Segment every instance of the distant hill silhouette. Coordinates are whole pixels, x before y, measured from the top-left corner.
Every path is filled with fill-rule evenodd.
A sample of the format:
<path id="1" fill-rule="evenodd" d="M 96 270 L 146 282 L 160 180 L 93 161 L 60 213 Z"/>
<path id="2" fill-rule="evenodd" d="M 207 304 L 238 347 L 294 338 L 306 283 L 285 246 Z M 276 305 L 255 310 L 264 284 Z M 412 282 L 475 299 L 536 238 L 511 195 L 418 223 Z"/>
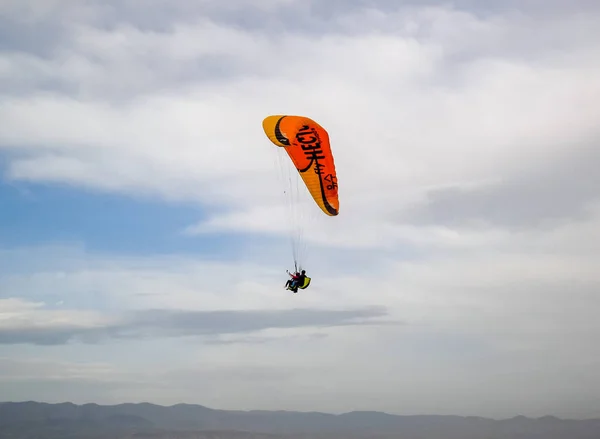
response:
<path id="1" fill-rule="evenodd" d="M 503 420 L 496 420 L 478 417 L 443 416 L 431 415 L 407 416 L 392 415 L 380 412 L 352 412 L 339 415 L 315 412 L 265 411 L 238 411 L 218 410 L 199 405 L 182 404 L 163 406 L 147 403 L 128 403 L 108 406 L 93 404 L 76 405 L 71 403 L 50 404 L 35 402 L 0 402 L 0 439 L 69 439 L 102 439 L 106 438 L 153 439 L 173 438 L 184 439 L 274 439 L 284 437 L 305 438 L 345 438 L 470 439 L 600 439 L 600 419 L 584 420 L 565 420 L 549 416 L 535 419 L 521 416 Z"/>

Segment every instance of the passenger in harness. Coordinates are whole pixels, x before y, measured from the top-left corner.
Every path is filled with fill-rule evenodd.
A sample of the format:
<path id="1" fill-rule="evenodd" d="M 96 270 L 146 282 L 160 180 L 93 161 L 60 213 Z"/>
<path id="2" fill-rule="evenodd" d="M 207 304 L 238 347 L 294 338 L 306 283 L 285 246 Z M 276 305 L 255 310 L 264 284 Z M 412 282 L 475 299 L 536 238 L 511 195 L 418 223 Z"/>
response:
<path id="1" fill-rule="evenodd" d="M 305 270 L 302 270 L 300 273 L 296 272 L 293 274 L 286 270 L 286 272 L 290 275 L 291 279 L 288 280 L 285 285 L 286 289 L 291 290 L 293 293 L 297 293 L 298 288 L 303 289 L 307 288 L 309 286 L 311 279 L 306 276 Z"/>

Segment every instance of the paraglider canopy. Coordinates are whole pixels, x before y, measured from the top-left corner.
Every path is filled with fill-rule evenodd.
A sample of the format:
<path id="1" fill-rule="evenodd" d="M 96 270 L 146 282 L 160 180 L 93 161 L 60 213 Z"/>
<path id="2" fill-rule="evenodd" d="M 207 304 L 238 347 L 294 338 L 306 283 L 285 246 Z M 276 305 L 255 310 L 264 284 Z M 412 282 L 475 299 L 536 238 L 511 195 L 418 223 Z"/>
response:
<path id="1" fill-rule="evenodd" d="M 338 187 L 336 170 L 327 131 L 317 123 L 308 117 L 288 115 L 270 115 L 263 120 L 263 128 L 268 138 L 276 145 L 285 149 L 314 200 L 324 213 L 330 216 L 336 216 L 339 212 Z"/>

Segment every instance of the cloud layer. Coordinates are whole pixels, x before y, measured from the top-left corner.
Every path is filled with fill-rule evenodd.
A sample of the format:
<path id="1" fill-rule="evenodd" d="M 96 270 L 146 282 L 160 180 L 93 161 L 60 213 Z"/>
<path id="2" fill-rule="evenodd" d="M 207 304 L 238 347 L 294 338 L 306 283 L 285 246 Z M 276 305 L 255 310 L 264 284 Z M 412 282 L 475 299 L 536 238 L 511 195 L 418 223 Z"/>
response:
<path id="1" fill-rule="evenodd" d="M 135 257 L 116 254 L 92 254 L 79 248 L 41 243 L 39 248 L 4 248 L 0 253 L 0 338 L 11 359 L 1 363 L 3 393 L 14 399 L 52 398 L 59 369 L 64 397 L 78 401 L 91 394 L 98 401 L 149 399 L 160 403 L 187 401 L 228 408 L 281 408 L 334 411 L 374 409 L 406 413 L 427 412 L 511 416 L 515 414 L 585 416 L 600 406 L 600 383 L 591 371 L 598 370 L 600 358 L 592 347 L 600 332 L 597 316 L 600 256 L 600 181 L 597 174 L 600 109 L 600 8 L 596 2 L 506 2 L 489 6 L 466 0 L 453 3 L 372 1 L 328 2 L 285 0 L 188 2 L 176 0 L 85 2 L 12 0 L 0 4 L 0 150 L 4 181 L 17 187 L 46 183 L 160 201 L 200 206 L 203 217 L 174 232 L 204 245 L 215 234 L 230 235 L 235 262 L 180 255 Z M 277 152 L 262 132 L 261 121 L 267 114 L 308 114 L 329 130 L 340 182 L 340 217 L 324 218 L 308 198 L 304 236 L 313 284 L 300 295 L 284 294 L 285 268 L 291 263 Z"/>
<path id="2" fill-rule="evenodd" d="M 59 345 L 74 341 L 89 343 L 103 342 L 110 338 L 122 339 L 158 339 L 162 337 L 211 336 L 227 334 L 252 333 L 267 329 L 284 329 L 310 327 L 323 328 L 350 325 L 367 325 L 373 322 L 364 319 L 386 316 L 385 310 L 379 309 L 337 310 L 309 309 L 224 311 L 194 311 L 155 309 L 140 310 L 120 316 L 109 316 L 96 313 L 57 310 L 43 311 L 40 304 L 15 301 L 14 299 L 6 299 L 0 303 L 3 320 L 0 329 L 0 344 L 16 344 L 29 343 L 41 345 Z"/>

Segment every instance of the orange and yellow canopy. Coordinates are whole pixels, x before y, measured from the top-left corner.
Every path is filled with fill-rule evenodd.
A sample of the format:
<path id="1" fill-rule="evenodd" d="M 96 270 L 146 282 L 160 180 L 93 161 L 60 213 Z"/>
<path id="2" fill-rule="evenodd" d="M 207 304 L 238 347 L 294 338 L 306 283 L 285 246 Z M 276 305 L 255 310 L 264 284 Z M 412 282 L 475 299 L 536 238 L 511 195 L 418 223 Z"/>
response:
<path id="1" fill-rule="evenodd" d="M 276 145 L 285 149 L 302 178 L 311 195 L 320 208 L 328 215 L 332 216 L 339 215 L 338 184 L 334 161 L 327 131 L 312 119 L 303 116 L 283 115 L 270 115 L 263 120 L 263 128 L 268 138 Z"/>

